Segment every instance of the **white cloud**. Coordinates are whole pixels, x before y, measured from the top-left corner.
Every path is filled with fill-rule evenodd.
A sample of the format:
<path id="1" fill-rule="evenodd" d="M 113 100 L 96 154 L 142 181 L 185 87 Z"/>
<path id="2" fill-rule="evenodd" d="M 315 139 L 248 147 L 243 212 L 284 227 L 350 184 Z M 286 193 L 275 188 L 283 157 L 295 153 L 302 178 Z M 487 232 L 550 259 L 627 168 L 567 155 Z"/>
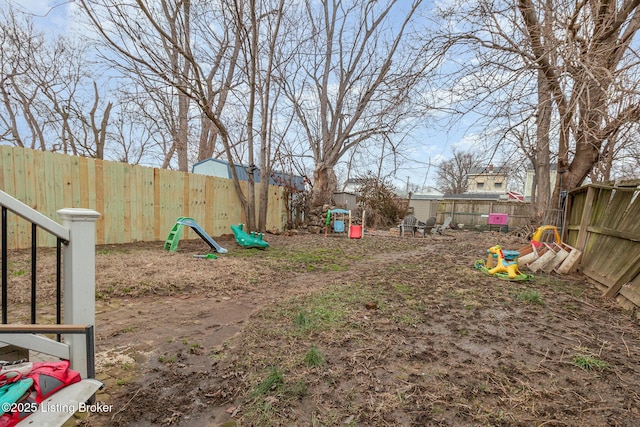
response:
<path id="1" fill-rule="evenodd" d="M 460 151 L 467 152 L 472 152 L 477 151 L 478 147 L 482 146 L 483 139 L 481 135 L 476 133 L 469 133 L 471 134 L 466 134 L 456 143 L 452 144 L 452 148 L 454 148 Z"/>

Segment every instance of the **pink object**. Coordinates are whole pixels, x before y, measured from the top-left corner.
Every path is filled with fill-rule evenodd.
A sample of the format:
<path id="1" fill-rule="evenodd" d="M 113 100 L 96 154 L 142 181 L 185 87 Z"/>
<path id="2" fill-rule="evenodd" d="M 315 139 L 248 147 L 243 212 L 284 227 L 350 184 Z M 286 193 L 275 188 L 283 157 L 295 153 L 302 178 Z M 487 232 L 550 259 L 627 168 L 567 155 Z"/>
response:
<path id="1" fill-rule="evenodd" d="M 507 225 L 508 223 L 508 214 L 500 213 L 491 213 L 493 214 L 489 214 L 488 223 L 490 225 Z"/>

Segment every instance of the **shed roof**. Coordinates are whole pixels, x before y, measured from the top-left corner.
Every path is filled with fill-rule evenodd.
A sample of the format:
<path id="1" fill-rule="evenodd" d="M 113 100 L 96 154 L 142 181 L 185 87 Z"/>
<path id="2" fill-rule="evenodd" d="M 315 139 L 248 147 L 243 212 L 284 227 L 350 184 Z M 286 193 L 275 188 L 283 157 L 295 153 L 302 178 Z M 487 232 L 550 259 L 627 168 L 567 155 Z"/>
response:
<path id="1" fill-rule="evenodd" d="M 192 173 L 198 173 L 230 179 L 232 178 L 231 168 L 228 162 L 219 159 L 209 158 L 194 164 L 192 168 Z M 272 185 L 283 186 L 289 184 L 299 191 L 303 191 L 305 188 L 305 180 L 302 176 L 292 175 L 282 172 L 272 172 L 269 184 Z M 239 181 L 248 181 L 250 166 L 241 164 L 234 164 Z M 225 167 L 226 169 L 224 176 L 208 173 L 207 164 L 212 162 Z M 258 183 L 260 182 L 260 171 L 258 167 L 254 171 L 254 181 Z"/>
<path id="2" fill-rule="evenodd" d="M 445 194 L 442 199 L 449 200 L 500 200 L 500 196 L 504 196 L 504 193 L 499 193 L 477 192 L 466 192 L 468 193 L 456 194 Z"/>

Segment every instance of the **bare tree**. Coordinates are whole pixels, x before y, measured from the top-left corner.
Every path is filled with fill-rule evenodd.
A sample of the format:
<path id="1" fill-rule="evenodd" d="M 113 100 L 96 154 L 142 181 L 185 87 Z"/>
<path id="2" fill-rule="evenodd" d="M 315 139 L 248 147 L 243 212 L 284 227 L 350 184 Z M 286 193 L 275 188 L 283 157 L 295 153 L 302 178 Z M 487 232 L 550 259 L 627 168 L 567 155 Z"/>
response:
<path id="1" fill-rule="evenodd" d="M 256 221 L 254 173 L 257 166 L 254 151 L 258 145 L 255 140 L 258 134 L 260 147 L 260 160 L 265 188 L 269 181 L 270 173 L 269 127 L 272 102 L 270 62 L 275 51 L 284 1 L 257 0 L 211 2 L 191 0 L 177 2 L 166 0 L 157 1 L 143 0 L 80 0 L 81 6 L 93 25 L 118 59 L 119 65 L 128 70 L 140 70 L 140 76 L 171 89 L 177 98 L 179 122 L 175 128 L 176 151 L 187 153 L 190 149 L 186 145 L 189 102 L 199 107 L 200 139 L 196 157 L 202 159 L 215 154 L 215 143 L 220 142 L 226 159 L 230 164 L 235 188 L 245 213 L 248 229 L 256 229 Z M 235 165 L 245 161 L 249 164 L 247 171 L 249 181 L 246 191 L 241 186 Z M 260 227 L 265 228 L 268 192 L 266 187 L 261 195 Z M 179 160 L 180 169 L 186 169 L 186 160 Z M 261 118 L 258 126 L 253 121 L 257 114 Z M 238 113 L 243 110 L 247 113 L 241 119 Z"/>
<path id="2" fill-rule="evenodd" d="M 517 126 L 519 114 L 521 123 L 527 122 L 535 110 L 537 138 L 529 155 L 536 170 L 538 186 L 538 204 L 545 204 L 547 199 L 548 166 L 552 157 L 557 157 L 559 175 L 551 202 L 557 207 L 560 192 L 580 185 L 601 158 L 618 151 L 613 148 L 624 141 L 615 137 L 620 129 L 625 129 L 638 119 L 638 79 L 628 77 L 637 74 L 638 64 L 637 55 L 632 48 L 632 42 L 640 24 L 637 0 L 611 1 L 559 2 L 552 0 L 520 0 L 516 3 L 479 0 L 475 2 L 458 3 L 441 14 L 454 24 L 443 35 L 443 44 L 449 49 L 461 46 L 475 52 L 474 65 L 485 72 L 490 67 L 501 71 L 485 81 L 491 89 L 482 93 L 466 90 L 467 99 L 471 98 L 477 106 L 486 105 L 500 95 L 505 81 L 518 82 L 520 95 L 504 99 L 503 117 L 510 116 L 506 128 Z"/>
<path id="3" fill-rule="evenodd" d="M 505 2 L 496 3 L 482 0 L 458 4 L 454 7 L 439 11 L 440 21 L 451 24 L 441 26 L 440 45 L 449 52 L 448 56 L 458 58 L 449 72 L 443 74 L 443 85 L 451 94 L 449 111 L 459 118 L 470 116 L 474 118 L 473 125 L 484 129 L 485 139 L 480 148 L 491 154 L 491 162 L 498 153 L 504 155 L 502 161 L 510 164 L 517 163 L 515 171 L 531 165 L 535 170 L 533 214 L 539 215 L 546 210 L 550 201 L 550 178 L 549 169 L 550 155 L 553 144 L 550 135 L 553 122 L 553 105 L 543 78 L 526 59 L 526 37 L 522 33 L 516 9 Z M 521 164 L 524 155 L 528 160 Z"/>
<path id="4" fill-rule="evenodd" d="M 70 38 L 60 37 L 50 40 L 45 39 L 44 34 L 35 30 L 31 19 L 27 16 L 19 14 L 9 7 L 1 14 L 0 23 L 2 29 L 0 53 L 2 61 L 0 80 L 1 111 L 0 118 L 2 139 L 15 145 L 37 149 L 59 151 L 72 154 L 103 158 L 108 135 L 107 128 L 113 103 L 104 101 L 100 94 L 100 89 L 95 79 L 99 77 L 86 58 L 86 46 Z"/>
<path id="5" fill-rule="evenodd" d="M 629 144 L 621 154 L 621 159 L 622 165 L 619 169 L 615 177 L 611 175 L 610 179 L 631 180 L 635 180 L 640 179 L 640 145 L 636 143 L 637 144 Z M 638 129 L 636 128 L 633 134 L 637 141 L 638 133 Z"/>
<path id="6" fill-rule="evenodd" d="M 174 105 L 171 101 L 172 97 L 167 91 L 156 87 L 145 87 L 144 82 L 137 80 L 134 75 L 124 79 L 118 89 L 117 96 L 119 108 L 116 109 L 111 134 L 114 146 L 112 150 L 115 159 L 126 163 L 159 166 L 165 169 L 172 168 L 172 161 L 174 157 L 175 145 L 172 135 L 169 129 L 175 124 Z"/>
<path id="7" fill-rule="evenodd" d="M 237 8 L 238 20 L 245 36 L 242 40 L 243 61 L 240 69 L 245 73 L 248 89 L 246 106 L 247 146 L 247 154 L 249 165 L 249 200 L 254 200 L 255 196 L 252 192 L 256 159 L 255 149 L 259 147 L 260 180 L 261 182 L 259 198 L 261 208 L 258 211 L 258 229 L 264 231 L 266 227 L 269 192 L 268 184 L 271 180 L 273 158 L 272 143 L 274 128 L 279 92 L 273 83 L 273 73 L 277 63 L 281 58 L 280 35 L 283 23 L 285 0 L 261 1 L 249 0 L 247 7 L 247 17 L 243 16 L 243 9 Z"/>
<path id="8" fill-rule="evenodd" d="M 463 194 L 468 188 L 468 178 L 472 168 L 477 162 L 474 154 L 457 151 L 454 150 L 452 158 L 441 162 L 438 166 L 437 171 L 437 184 L 440 190 L 449 194 Z"/>
<path id="9" fill-rule="evenodd" d="M 526 29 L 532 52 L 531 61 L 540 69 L 560 116 L 560 128 L 558 154 L 558 178 L 553 201 L 559 200 L 559 192 L 579 186 L 597 163 L 607 142 L 614 143 L 610 138 L 628 123 L 640 120 L 640 104 L 633 94 L 637 92 L 637 81 L 631 83 L 623 78 L 630 68 L 638 67 L 637 56 L 630 51 L 630 46 L 640 26 L 639 2 L 635 0 L 614 1 L 610 0 L 581 2 L 574 5 L 553 4 L 552 10 L 555 18 L 553 31 L 546 31 L 539 18 L 541 6 L 532 0 L 518 0 L 518 6 Z M 557 52 L 560 68 L 549 59 L 549 44 L 543 41 L 552 39 L 554 52 Z"/>
<path id="10" fill-rule="evenodd" d="M 235 167 L 229 133 L 218 108 L 214 107 L 221 99 L 220 95 L 229 89 L 220 82 L 227 82 L 224 78 L 225 70 L 234 75 L 239 44 L 221 45 L 216 43 L 227 39 L 218 37 L 212 31 L 217 30 L 238 35 L 238 27 L 230 27 L 228 23 L 234 21 L 224 4 L 218 11 L 200 9 L 198 23 L 192 23 L 191 1 L 187 0 L 178 5 L 167 0 L 156 2 L 137 0 L 120 2 L 109 0 L 80 0 L 80 6 L 122 67 L 131 70 L 140 70 L 147 79 L 163 84 L 175 92 L 179 99 L 186 96 L 196 104 L 214 127 L 224 146 L 231 168 L 235 188 L 246 214 L 249 230 L 254 228 L 252 204 L 246 198 L 239 182 Z M 190 44 L 194 25 L 201 32 L 202 45 Z M 208 21 L 214 12 L 221 12 L 218 20 Z M 219 29 L 212 22 L 223 24 Z M 173 15 L 162 11 L 173 10 Z"/>
<path id="11" fill-rule="evenodd" d="M 46 150 L 48 147 L 45 140 L 43 127 L 39 122 L 36 113 L 32 107 L 36 93 L 35 88 L 29 78 L 30 70 L 34 54 L 44 48 L 44 41 L 41 35 L 36 34 L 31 22 L 21 22 L 14 9 L 10 8 L 2 13 L 2 19 L 0 31 L 0 64 L 1 68 L 0 83 L 0 91 L 3 109 L 0 118 L 2 125 L 1 135 L 3 140 L 18 146 Z M 21 122 L 30 134 L 29 141 L 20 126 Z"/>
<path id="12" fill-rule="evenodd" d="M 404 107 L 411 99 L 412 91 L 421 81 L 431 62 L 423 55 L 424 49 L 412 49 L 411 38 L 415 29 L 412 25 L 423 1 L 415 0 L 410 3 L 393 0 L 385 2 L 328 0 L 319 3 L 305 2 L 306 18 L 298 36 L 301 41 L 288 68 L 283 68 L 279 79 L 298 118 L 299 134 L 305 137 L 314 161 L 312 207 L 328 203 L 338 185 L 334 168 L 340 159 L 355 146 L 377 135 L 391 135 L 406 116 L 407 111 Z"/>

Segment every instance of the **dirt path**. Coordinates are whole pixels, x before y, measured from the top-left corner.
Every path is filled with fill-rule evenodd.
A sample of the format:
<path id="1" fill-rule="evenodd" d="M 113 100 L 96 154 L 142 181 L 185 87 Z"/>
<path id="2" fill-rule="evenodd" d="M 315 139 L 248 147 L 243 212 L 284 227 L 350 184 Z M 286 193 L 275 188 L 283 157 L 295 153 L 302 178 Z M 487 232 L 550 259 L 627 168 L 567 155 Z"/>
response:
<path id="1" fill-rule="evenodd" d="M 422 254 L 428 249 L 422 248 L 399 252 L 385 252 L 383 245 L 378 252 L 359 262 L 358 268 L 351 268 L 347 271 L 302 273 L 293 275 L 286 280 L 261 284 L 269 286 L 249 290 L 233 296 L 206 296 L 185 294 L 136 298 L 114 298 L 96 303 L 97 323 L 102 326 L 98 332 L 97 353 L 97 371 L 102 373 L 98 376 L 106 385 L 107 391 L 98 398 L 107 401 L 118 401 L 121 397 L 131 395 L 124 384 L 135 383 L 137 387 L 154 386 L 166 372 L 162 369 L 168 367 L 179 372 L 179 376 L 196 375 L 210 383 L 211 354 L 222 354 L 234 345 L 233 340 L 241 334 L 252 315 L 269 305 L 281 302 L 284 290 L 288 299 L 312 294 L 324 287 L 358 281 L 362 270 L 375 270 L 381 265 L 403 263 Z M 232 420 L 233 405 L 224 405 L 217 407 L 208 407 L 203 416 L 187 415 L 177 409 L 167 418 L 160 420 L 162 424 L 171 424 L 180 419 L 184 425 L 219 425 Z M 129 407 L 135 403 L 129 402 L 128 406 L 119 408 L 120 413 L 92 416 L 90 425 L 101 426 L 124 422 L 128 417 Z M 143 422 L 135 425 L 147 425 Z"/>

